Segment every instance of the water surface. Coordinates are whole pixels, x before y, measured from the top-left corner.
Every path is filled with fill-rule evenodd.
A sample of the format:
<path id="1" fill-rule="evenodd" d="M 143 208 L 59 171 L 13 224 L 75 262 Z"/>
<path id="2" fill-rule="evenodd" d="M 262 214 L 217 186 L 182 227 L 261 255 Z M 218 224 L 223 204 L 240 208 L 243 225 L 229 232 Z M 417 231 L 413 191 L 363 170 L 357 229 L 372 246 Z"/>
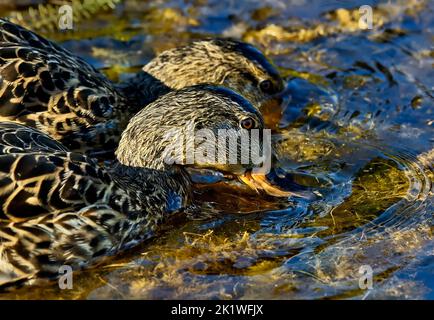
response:
<path id="1" fill-rule="evenodd" d="M 2 13 L 62 44 L 100 69 L 115 81 L 125 80 L 161 51 L 193 39 L 209 36 L 229 36 L 253 43 L 267 53 L 285 77 L 291 98 L 281 117 L 275 119 L 274 138 L 279 161 L 276 165 L 281 173 L 294 174 L 297 181 L 310 187 L 320 195 L 316 200 L 278 199 L 239 193 L 228 187 L 196 190 L 196 204 L 201 211 L 178 217 L 167 223 L 153 240 L 104 266 L 74 275 L 74 290 L 60 290 L 54 285 L 2 294 L 0 298 L 109 298 L 158 299 L 178 298 L 195 299 L 331 299 L 434 298 L 433 182 L 434 142 L 433 1 L 306 1 L 302 0 L 232 1 L 223 0 L 123 1 L 107 1 L 104 7 L 77 7 L 78 15 L 73 31 L 57 32 L 55 20 L 37 18 L 40 10 L 56 10 L 46 6 L 29 14 L 28 7 L 2 9 Z M 367 4 L 374 8 L 374 29 L 361 31 L 358 25 L 358 7 Z M 374 275 L 373 289 L 365 290 L 359 288 L 360 270 L 362 266 L 372 268 Z"/>

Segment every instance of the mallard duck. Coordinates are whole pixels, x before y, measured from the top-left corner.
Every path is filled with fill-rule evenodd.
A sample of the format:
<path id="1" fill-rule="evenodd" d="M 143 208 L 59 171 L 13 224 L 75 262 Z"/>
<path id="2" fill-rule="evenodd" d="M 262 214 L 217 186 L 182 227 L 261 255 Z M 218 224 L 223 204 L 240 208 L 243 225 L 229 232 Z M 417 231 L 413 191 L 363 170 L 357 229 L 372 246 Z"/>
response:
<path id="1" fill-rule="evenodd" d="M 174 128 L 199 130 L 206 129 L 216 133 L 225 128 L 237 142 L 237 148 L 241 147 L 241 135 L 253 129 L 263 130 L 264 126 L 263 118 L 256 108 L 241 96 L 227 88 L 204 85 L 197 85 L 192 87 L 170 92 L 151 103 L 132 118 L 122 135 L 116 153 L 116 160 L 111 167 L 103 167 L 90 157 L 69 150 L 57 140 L 34 128 L 13 122 L 0 122 L 0 227 L 0 281 L 7 283 L 15 282 L 34 283 L 38 280 L 58 277 L 60 266 L 67 265 L 75 270 L 88 267 L 135 245 L 149 238 L 164 218 L 190 205 L 192 184 L 187 168 L 191 166 L 201 168 L 214 169 L 236 178 L 256 166 L 250 161 L 243 163 L 239 158 L 236 163 L 218 164 L 201 160 L 193 163 L 174 161 L 166 149 L 178 136 L 167 136 L 168 131 Z M 230 148 L 218 149 L 229 158 Z M 263 141 L 259 138 L 257 148 L 263 149 Z M 194 140 L 195 145 L 201 142 Z"/>
<path id="2" fill-rule="evenodd" d="M 0 120 L 18 122 L 39 129 L 60 142 L 73 151 L 83 151 L 95 157 L 110 157 L 118 144 L 120 135 L 133 115 L 161 95 L 173 90 L 197 84 L 207 83 L 227 86 L 244 96 L 258 108 L 267 101 L 278 99 L 279 94 L 283 89 L 283 82 L 276 69 L 259 50 L 248 44 L 231 40 L 216 39 L 193 42 L 189 45 L 163 52 L 148 64 L 135 77 L 121 84 L 115 84 L 86 62 L 60 46 L 16 24 L 0 19 Z"/>

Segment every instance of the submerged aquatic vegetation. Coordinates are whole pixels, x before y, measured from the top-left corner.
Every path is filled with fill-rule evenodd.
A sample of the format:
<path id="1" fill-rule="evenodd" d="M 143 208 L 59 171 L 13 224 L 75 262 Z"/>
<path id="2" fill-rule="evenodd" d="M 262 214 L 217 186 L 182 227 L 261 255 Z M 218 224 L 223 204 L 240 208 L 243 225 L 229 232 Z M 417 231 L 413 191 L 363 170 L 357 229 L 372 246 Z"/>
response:
<path id="1" fill-rule="evenodd" d="M 398 169 L 396 163 L 386 159 L 377 158 L 371 161 L 356 174 L 352 186 L 351 195 L 342 203 L 334 207 L 325 215 L 316 219 L 307 225 L 314 226 L 328 226 L 328 229 L 320 232 L 319 236 L 324 236 L 332 234 L 340 234 L 368 224 L 383 213 L 383 211 L 406 197 L 410 183 L 404 171 Z"/>
<path id="2" fill-rule="evenodd" d="M 209 231 L 204 234 L 183 233 L 185 237 L 183 246 L 175 250 L 168 248 L 155 248 L 154 251 L 144 253 L 144 257 L 154 255 L 158 252 L 164 253 L 158 255 L 158 263 L 153 271 L 157 273 L 162 270 L 167 270 L 171 267 L 175 270 L 186 270 L 193 273 L 200 274 L 217 275 L 222 273 L 227 274 L 253 275 L 264 272 L 267 268 L 272 269 L 275 265 L 267 254 L 267 250 L 273 249 L 273 246 L 265 242 L 259 242 L 252 238 L 250 234 L 246 232 L 235 235 L 229 238 L 215 235 L 213 231 Z"/>
<path id="3" fill-rule="evenodd" d="M 283 246 L 278 247 L 275 243 L 268 241 L 266 234 L 259 239 L 246 232 L 237 234 L 227 237 L 216 234 L 211 230 L 203 234 L 184 233 L 182 243 L 175 248 L 171 245 L 164 244 L 153 247 L 151 251 L 144 252 L 140 260 L 136 260 L 135 267 L 131 269 L 133 277 L 127 292 L 123 292 L 130 297 L 162 298 L 161 293 L 167 293 L 169 298 L 188 297 L 195 292 L 207 295 L 206 291 L 209 289 L 210 298 L 235 298 L 238 294 L 236 288 L 232 292 L 227 292 L 223 285 L 216 294 L 214 284 L 205 279 L 219 278 L 227 276 L 235 278 L 240 282 L 240 289 L 243 276 L 252 277 L 266 273 L 279 266 L 286 257 L 294 254 L 296 249 Z M 127 270 L 124 280 L 131 275 Z"/>
<path id="4" fill-rule="evenodd" d="M 361 32 L 360 23 L 360 19 L 362 14 L 358 7 L 353 9 L 338 8 L 329 12 L 324 13 L 325 20 L 307 27 L 301 25 L 286 28 L 280 25 L 273 24 L 269 24 L 258 30 L 247 30 L 243 36 L 245 41 L 256 43 L 266 47 L 272 42 L 283 42 L 287 41 L 294 42 L 309 42 L 321 37 L 328 37 L 344 33 Z M 398 3 L 384 3 L 378 4 L 372 7 L 373 13 L 372 25 L 374 29 L 379 29 L 389 22 L 400 18 L 403 14 L 416 14 L 425 8 L 425 1 L 414 0 L 410 1 L 401 1 Z"/>
<path id="5" fill-rule="evenodd" d="M 10 14 L 11 21 L 38 32 L 53 33 L 59 30 L 59 3 L 49 3 L 45 4 L 39 4 L 35 7 L 30 7 L 25 11 L 15 11 Z M 97 13 L 113 10 L 117 4 L 121 2 L 121 0 L 72 0 L 71 2 L 67 3 L 72 9 L 74 23 L 80 23 L 87 20 Z"/>
<path id="6" fill-rule="evenodd" d="M 276 165 L 298 182 L 318 192 L 318 198 L 310 200 L 296 198 L 275 200 L 252 194 L 245 195 L 231 186 L 217 186 L 213 191 L 199 187 L 195 193 L 199 211 L 166 226 L 157 238 L 109 265 L 77 275 L 74 291 L 65 292 L 53 287 L 18 291 L 6 297 L 21 298 L 51 297 L 56 298 L 281 298 L 432 298 L 433 211 L 433 98 L 432 87 L 434 55 L 431 47 L 434 7 L 431 1 L 373 1 L 373 30 L 359 30 L 359 5 L 339 2 L 303 3 L 275 1 L 240 3 L 236 1 L 147 1 L 123 0 L 113 9 L 108 5 L 93 12 L 94 19 L 78 18 L 76 30 L 61 34 L 36 18 L 23 20 L 22 24 L 49 34 L 51 38 L 63 40 L 66 47 L 89 60 L 116 82 L 139 70 L 154 54 L 196 38 L 227 35 L 256 44 L 269 55 L 287 81 L 290 102 L 275 119 Z M 363 265 L 371 266 L 374 273 L 374 288 L 367 292 L 358 287 L 359 268 Z M 29 13 L 27 8 L 19 11 L 24 17 Z M 280 177 L 283 184 L 289 177 Z"/>

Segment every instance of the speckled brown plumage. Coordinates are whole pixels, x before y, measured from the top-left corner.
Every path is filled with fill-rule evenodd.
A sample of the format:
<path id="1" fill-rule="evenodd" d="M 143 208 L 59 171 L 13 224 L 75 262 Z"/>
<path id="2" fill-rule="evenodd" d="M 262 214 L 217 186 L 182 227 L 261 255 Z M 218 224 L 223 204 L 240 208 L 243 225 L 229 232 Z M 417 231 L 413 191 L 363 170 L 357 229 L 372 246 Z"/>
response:
<path id="1" fill-rule="evenodd" d="M 187 207 L 191 199 L 191 182 L 183 163 L 167 163 L 163 157 L 165 148 L 173 141 L 165 137 L 168 129 L 173 128 L 185 129 L 194 120 L 194 130 L 206 128 L 216 132 L 222 128 L 231 129 L 241 147 L 240 134 L 245 131 L 239 123 L 247 117 L 253 118 L 258 129 L 263 129 L 263 119 L 257 110 L 246 100 L 228 89 L 208 86 L 196 86 L 169 93 L 158 99 L 132 118 L 122 136 L 117 153 L 117 162 L 110 168 L 102 168 L 92 159 L 69 150 L 61 144 L 42 132 L 20 124 L 9 122 L 0 122 L 0 226 L 0 283 L 9 283 L 20 280 L 30 284 L 38 279 L 58 277 L 60 265 L 69 265 L 75 270 L 91 266 L 108 256 L 113 255 L 150 237 L 162 220 L 170 214 Z M 251 168 L 252 164 L 215 165 L 217 169 L 238 174 L 241 168 Z M 194 164 L 189 165 L 212 168 L 215 164 Z"/>
<path id="2" fill-rule="evenodd" d="M 8 21 L 0 19 L 0 120 L 19 122 L 43 131 L 73 151 L 85 152 L 93 157 L 110 158 L 118 143 L 120 135 L 133 115 L 161 95 L 171 90 L 202 83 L 221 84 L 233 89 L 247 98 L 257 107 L 276 93 L 283 89 L 283 83 L 277 71 L 258 50 L 250 45 L 235 41 L 218 39 L 194 42 L 184 47 L 172 49 L 162 53 L 153 60 L 136 76 L 124 83 L 114 84 L 83 60 L 52 42 Z"/>

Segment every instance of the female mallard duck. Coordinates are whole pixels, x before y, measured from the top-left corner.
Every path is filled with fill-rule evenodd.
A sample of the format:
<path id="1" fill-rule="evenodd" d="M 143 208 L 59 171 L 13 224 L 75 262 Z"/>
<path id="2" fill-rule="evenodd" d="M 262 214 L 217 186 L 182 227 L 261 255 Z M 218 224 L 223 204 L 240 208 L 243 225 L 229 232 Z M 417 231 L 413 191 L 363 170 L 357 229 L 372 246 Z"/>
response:
<path id="1" fill-rule="evenodd" d="M 95 156 L 107 154 L 107 150 L 114 150 L 118 144 L 121 133 L 128 123 L 129 119 L 146 105 L 170 90 L 203 83 L 223 85 L 237 91 L 257 106 L 276 97 L 283 88 L 283 82 L 277 71 L 257 49 L 250 45 L 235 41 L 218 39 L 194 42 L 187 46 L 163 52 L 148 64 L 132 79 L 126 83 L 114 84 L 103 75 L 83 60 L 75 56 L 63 48 L 26 29 L 0 18 L 0 120 L 18 122 L 39 129 L 59 141 L 73 151 L 85 151 Z"/>
<path id="2" fill-rule="evenodd" d="M 236 176 L 255 166 L 251 161 L 245 164 L 240 161 L 230 164 L 215 164 L 201 160 L 188 165 L 170 158 L 167 148 L 178 136 L 168 135 L 168 130 L 175 128 L 199 130 L 206 128 L 216 133 L 225 128 L 237 142 L 237 151 L 241 146 L 241 135 L 254 128 L 263 129 L 263 117 L 249 102 L 229 89 L 200 85 L 171 92 L 157 99 L 135 115 L 122 134 L 116 154 L 117 159 L 111 168 L 102 167 L 89 157 L 70 151 L 60 143 L 42 132 L 21 124 L 10 122 L 0 123 L 0 224 L 0 282 L 11 283 L 19 280 L 25 283 L 58 276 L 60 266 L 69 265 L 75 270 L 87 267 L 149 238 L 163 218 L 188 206 L 191 199 L 191 181 L 186 166 L 214 169 Z M 218 149 L 229 157 L 230 148 Z M 262 150 L 263 144 L 259 138 L 257 147 Z M 195 146 L 200 143 L 194 139 Z"/>

